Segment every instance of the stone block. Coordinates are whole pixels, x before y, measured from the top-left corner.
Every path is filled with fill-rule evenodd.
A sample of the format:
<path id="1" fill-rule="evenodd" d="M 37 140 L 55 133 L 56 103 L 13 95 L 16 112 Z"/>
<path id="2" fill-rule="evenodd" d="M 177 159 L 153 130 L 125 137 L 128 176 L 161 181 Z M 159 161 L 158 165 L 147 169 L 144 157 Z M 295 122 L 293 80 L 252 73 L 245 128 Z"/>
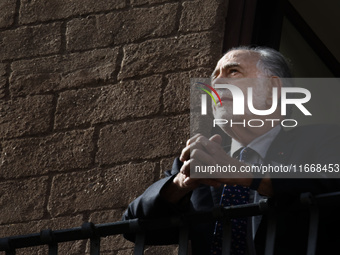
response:
<path id="1" fill-rule="evenodd" d="M 45 206 L 45 195 L 47 194 L 48 182 L 48 177 L 40 177 L 38 178 L 32 178 L 24 180 L 15 180 L 2 182 L 0 186 L 0 204 L 1 208 L 0 213 L 0 224 L 6 224 L 25 221 L 36 220 L 42 218 L 46 211 Z"/>
<path id="2" fill-rule="evenodd" d="M 101 130 L 98 145 L 98 152 L 96 156 L 96 161 L 101 165 L 113 164 L 119 162 L 134 160 L 149 159 L 163 157 L 180 153 L 182 148 L 189 136 L 189 119 L 187 115 L 173 117 L 149 119 L 147 120 L 140 120 L 132 122 L 127 122 L 117 125 L 106 126 Z"/>
<path id="3" fill-rule="evenodd" d="M 225 17 L 227 12 L 226 8 L 227 6 L 226 1 L 216 0 L 200 0 L 196 1 L 191 1 L 183 2 L 183 6 L 182 15 L 180 21 L 180 26 L 179 30 L 185 32 L 212 30 L 220 31 L 222 35 L 224 27 L 224 15 Z"/>
<path id="4" fill-rule="evenodd" d="M 203 77 L 204 78 L 210 77 L 213 68 L 209 69 L 205 68 L 201 68 L 186 72 L 176 73 L 170 74 L 166 76 L 168 83 L 165 89 L 164 94 L 164 112 L 181 112 L 190 110 L 190 79 L 193 78 Z"/>
<path id="5" fill-rule="evenodd" d="M 12 30 L 5 30 L 0 33 L 0 60 L 11 60 L 26 57 L 33 57 L 55 53 L 57 53 L 60 51 L 61 43 L 61 23 L 58 22 L 56 23 L 45 24 L 33 26 L 25 26 Z"/>
<path id="6" fill-rule="evenodd" d="M 29 0 L 21 0 L 21 3 L 19 15 L 19 22 L 22 24 L 30 23 L 39 21 L 56 20 L 68 18 L 72 16 L 77 16 L 92 13 L 113 10 L 123 8 L 127 5 L 125 0 L 116 0 L 112 1 L 102 0 L 77 0 L 73 1 L 67 0 L 51 0 L 47 1 L 43 0 L 37 0 L 33 1 Z"/>
<path id="7" fill-rule="evenodd" d="M 16 1 L 10 0 L 3 0 L 1 1 L 0 2 L 0 28 L 4 28 L 8 27 L 12 25 L 14 21 L 14 19 L 16 8 Z"/>
<path id="8" fill-rule="evenodd" d="M 215 66 L 221 51 L 221 39 L 218 34 L 208 33 L 201 33 L 184 35 L 179 37 L 167 38 L 151 40 L 136 44 L 131 44 L 124 47 L 124 55 L 121 72 L 119 74 L 119 78 L 126 78 L 141 75 L 173 71 L 177 70 L 190 69 L 200 67 L 210 67 Z"/>
<path id="9" fill-rule="evenodd" d="M 178 254 L 178 245 L 169 245 L 165 246 L 151 246 L 146 248 L 144 252 L 145 255 L 156 255 L 161 254 L 174 255 Z"/>
<path id="10" fill-rule="evenodd" d="M 132 249 L 126 249 L 118 251 L 117 255 L 133 255 L 134 254 L 134 250 Z"/>
<path id="11" fill-rule="evenodd" d="M 99 21 L 100 17 L 96 16 L 89 16 L 85 18 L 77 18 L 73 19 L 67 23 L 66 34 L 66 47 L 68 51 L 91 49 L 97 47 L 102 47 L 109 46 L 113 41 L 113 33 L 108 26 L 112 26 L 114 24 L 105 24 L 105 26 L 100 26 Z"/>
<path id="12" fill-rule="evenodd" d="M 104 15 L 90 16 L 86 18 L 82 18 L 74 19 L 67 23 L 67 29 L 66 33 L 67 39 L 67 50 L 77 50 L 88 49 L 96 47 L 104 47 L 114 43 L 116 45 L 129 43 L 139 40 L 143 40 L 154 37 L 163 36 L 173 33 L 176 29 L 176 21 L 178 4 L 166 4 L 164 5 L 155 7 L 134 9 L 125 11 L 111 13 Z"/>
<path id="13" fill-rule="evenodd" d="M 15 139 L 3 142 L 0 160 L 0 165 L 1 169 L 0 176 L 2 178 L 19 178 L 25 176 L 39 175 L 72 169 L 80 169 L 89 167 L 93 160 L 92 155 L 94 149 L 94 145 L 92 141 L 93 137 L 93 129 L 86 130 L 78 130 L 61 133 L 56 133 L 52 135 L 44 137 L 39 137 L 20 139 Z"/>
<path id="14" fill-rule="evenodd" d="M 160 3 L 167 2 L 167 0 L 131 0 L 131 5 L 133 6 L 137 6 L 149 4 L 155 4 Z"/>
<path id="15" fill-rule="evenodd" d="M 116 64 L 118 52 L 118 49 L 101 49 L 80 53 L 75 53 L 63 56 L 59 55 L 29 60 L 22 60 L 13 62 L 11 67 L 13 71 L 10 77 L 10 90 L 13 96 L 22 96 L 30 94 L 44 93 L 52 91 L 58 91 L 64 89 L 78 88 L 87 85 L 95 85 L 99 82 L 107 81 L 113 78 L 113 75 L 116 70 Z"/>
<path id="16" fill-rule="evenodd" d="M 89 211 L 100 210 L 112 208 L 126 208 L 128 204 L 139 195 L 154 181 L 155 163 L 146 163 L 136 164 L 128 164 L 115 167 L 108 169 L 95 169 L 84 172 L 78 172 L 66 174 L 61 174 L 54 177 L 48 205 L 48 210 L 53 217 Z"/>
<path id="17" fill-rule="evenodd" d="M 52 118 L 53 100 L 53 96 L 45 95 L 47 96 L 34 96 L 23 98 L 19 98 L 11 100 L 5 101 L 0 101 L 0 138 L 10 138 L 17 137 L 25 135 L 31 135 L 35 134 L 44 133 L 50 129 L 51 125 Z"/>
<path id="18" fill-rule="evenodd" d="M 4 98 L 6 95 L 6 86 L 7 82 L 6 69 L 7 68 L 6 64 L 0 63 L 0 99 Z"/>
<path id="19" fill-rule="evenodd" d="M 162 89 L 162 76 L 153 76 L 136 81 L 125 81 L 118 84 L 95 88 L 66 91 L 60 94 L 56 111 L 55 124 L 56 128 L 68 128 L 85 124 L 94 124 L 113 121 L 128 118 L 141 117 L 157 113 L 160 108 L 160 100 Z"/>

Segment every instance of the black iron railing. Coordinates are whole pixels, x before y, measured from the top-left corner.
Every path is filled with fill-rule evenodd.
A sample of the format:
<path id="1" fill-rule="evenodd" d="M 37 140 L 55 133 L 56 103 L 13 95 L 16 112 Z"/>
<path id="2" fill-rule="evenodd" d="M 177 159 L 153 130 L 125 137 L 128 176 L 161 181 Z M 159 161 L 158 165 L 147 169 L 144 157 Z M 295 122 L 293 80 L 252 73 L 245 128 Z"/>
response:
<path id="1" fill-rule="evenodd" d="M 265 254 L 269 255 L 273 254 L 276 231 L 275 205 L 270 205 L 267 200 L 263 200 L 258 203 L 249 204 L 230 207 L 216 208 L 209 212 L 196 213 L 192 214 L 184 214 L 179 217 L 167 218 L 151 220 L 145 220 L 133 219 L 133 220 L 102 224 L 84 223 L 81 227 L 59 230 L 46 229 L 38 233 L 0 238 L 0 251 L 5 251 L 6 255 L 14 255 L 17 249 L 45 245 L 49 247 L 49 255 L 58 255 L 58 243 L 80 240 L 90 239 L 90 255 L 100 255 L 100 241 L 102 237 L 130 233 L 136 233 L 134 255 L 144 254 L 145 238 L 145 232 L 152 230 L 176 227 L 180 228 L 179 235 L 179 247 L 178 254 L 183 255 L 188 254 L 189 233 L 188 228 L 189 225 L 196 224 L 213 220 L 224 220 L 223 245 L 223 254 L 229 254 L 231 235 L 231 228 L 230 219 L 234 218 L 268 214 L 268 218 Z M 340 198 L 340 192 L 312 196 L 310 193 L 305 193 L 300 196 L 300 204 L 293 210 L 299 210 L 299 207 L 306 209 L 307 208 L 309 212 L 309 231 L 307 253 L 309 255 L 315 254 L 319 219 L 319 209 L 324 206 L 329 206 L 335 204 L 339 204 Z"/>

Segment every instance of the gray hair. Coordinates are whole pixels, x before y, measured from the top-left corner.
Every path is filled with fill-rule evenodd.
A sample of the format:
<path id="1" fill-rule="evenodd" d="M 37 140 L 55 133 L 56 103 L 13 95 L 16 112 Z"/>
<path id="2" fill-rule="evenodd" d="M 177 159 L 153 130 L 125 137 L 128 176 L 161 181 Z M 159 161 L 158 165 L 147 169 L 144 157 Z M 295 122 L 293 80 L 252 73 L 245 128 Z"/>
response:
<path id="1" fill-rule="evenodd" d="M 263 72 L 265 74 L 271 76 L 277 76 L 281 78 L 292 78 L 292 73 L 289 65 L 287 59 L 279 52 L 271 48 L 267 47 L 260 47 L 242 46 L 238 46 L 240 47 L 235 47 L 230 49 L 227 53 L 234 50 L 244 50 L 252 52 L 258 53 L 260 57 L 260 59 L 257 64 L 257 68 Z"/>

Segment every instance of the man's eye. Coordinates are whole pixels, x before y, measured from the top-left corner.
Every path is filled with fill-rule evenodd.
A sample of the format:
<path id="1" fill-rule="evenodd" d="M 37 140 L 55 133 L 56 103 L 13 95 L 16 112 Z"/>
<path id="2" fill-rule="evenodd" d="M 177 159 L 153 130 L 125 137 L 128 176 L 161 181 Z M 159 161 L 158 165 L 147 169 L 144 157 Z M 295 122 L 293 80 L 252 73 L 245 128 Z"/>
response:
<path id="1" fill-rule="evenodd" d="M 230 68 L 229 73 L 237 73 L 239 71 L 236 69 L 231 69 Z"/>

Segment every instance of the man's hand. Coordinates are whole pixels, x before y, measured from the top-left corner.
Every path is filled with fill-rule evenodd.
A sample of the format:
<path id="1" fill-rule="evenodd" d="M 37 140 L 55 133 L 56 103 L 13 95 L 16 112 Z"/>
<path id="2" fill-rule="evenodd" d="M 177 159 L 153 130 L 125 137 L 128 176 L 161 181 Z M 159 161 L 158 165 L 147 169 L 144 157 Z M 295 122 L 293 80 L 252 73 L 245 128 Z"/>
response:
<path id="1" fill-rule="evenodd" d="M 217 187 L 221 185 L 221 182 L 217 181 L 213 179 L 196 179 L 190 178 L 190 163 L 194 160 L 190 158 L 190 149 L 195 148 L 197 154 L 198 150 L 204 150 L 204 146 L 198 141 L 201 140 L 203 136 L 199 134 L 193 137 L 187 141 L 186 146 L 182 151 L 179 159 L 183 162 L 183 166 L 181 167 L 180 171 L 173 180 L 173 182 L 168 184 L 161 192 L 161 194 L 168 202 L 176 203 L 188 193 L 198 187 L 202 183 L 208 185 Z M 216 135 L 211 138 L 211 142 L 215 142 L 219 147 L 221 143 L 221 137 Z"/>
<path id="2" fill-rule="evenodd" d="M 193 137 L 187 141 L 186 146 L 182 151 L 180 156 L 180 160 L 184 163 L 180 171 L 180 172 L 184 177 L 184 184 L 191 186 L 191 185 L 196 184 L 197 187 L 201 183 L 212 186 L 218 186 L 222 183 L 214 179 L 196 179 L 190 178 L 190 164 L 201 164 L 199 163 L 208 164 L 215 164 L 215 158 L 228 156 L 224 151 L 221 145 L 222 140 L 221 136 L 217 135 L 213 136 L 209 139 L 199 134 L 198 134 Z"/>
<path id="3" fill-rule="evenodd" d="M 192 180 L 197 180 L 201 183 L 214 186 L 220 185 L 222 183 L 233 184 L 237 184 L 246 186 L 250 186 L 252 175 L 250 174 L 234 172 L 236 173 L 220 173 L 219 176 L 215 175 L 215 178 L 205 179 L 194 179 L 190 177 L 190 167 L 196 166 L 213 166 L 217 165 L 222 166 L 226 166 L 230 165 L 234 166 L 238 169 L 246 163 L 241 162 L 234 158 L 230 157 L 228 153 L 225 152 L 221 145 L 222 139 L 220 135 L 215 135 L 210 138 L 209 139 L 201 135 L 197 135 L 187 141 L 187 146 L 183 149 L 180 160 L 187 163 L 181 167 L 181 173 L 186 176 L 185 181 L 188 182 Z"/>
<path id="4" fill-rule="evenodd" d="M 246 163 L 238 161 L 237 159 L 230 157 L 230 155 L 225 152 L 221 145 L 222 139 L 220 135 L 215 135 L 208 139 L 200 134 L 198 134 L 188 140 L 187 145 L 182 151 L 180 159 L 184 163 L 180 171 L 183 176 L 180 180 L 184 180 L 184 186 L 192 188 L 196 187 L 201 183 L 208 185 L 217 187 L 222 184 L 234 185 L 235 184 L 249 187 L 253 180 L 253 175 L 250 173 L 232 173 L 226 174 L 222 173 L 218 178 L 204 179 L 196 179 L 190 177 L 190 164 L 195 165 L 216 165 L 225 166 L 230 165 L 235 166 L 238 170 L 242 166 L 246 165 Z M 273 189 L 269 175 L 265 175 L 261 182 L 257 191 L 261 194 L 269 197 L 273 195 Z"/>
<path id="5" fill-rule="evenodd" d="M 176 203 L 188 193 L 196 188 L 201 184 L 218 187 L 222 184 L 249 186 L 251 185 L 253 176 L 251 173 L 234 173 L 224 174 L 216 178 L 190 178 L 190 165 L 218 165 L 223 166 L 232 165 L 239 169 L 240 167 L 245 165 L 245 163 L 241 162 L 236 159 L 229 156 L 224 150 L 221 145 L 222 139 L 220 135 L 215 135 L 209 138 L 209 139 L 199 134 L 198 134 L 188 140 L 180 156 L 180 160 L 184 163 L 180 170 L 180 171 L 174 179 L 172 183 L 168 184 L 163 190 L 161 194 L 167 200 L 171 202 Z M 272 196 L 272 191 L 271 182 L 269 178 L 264 178 L 258 190 L 263 195 Z"/>

